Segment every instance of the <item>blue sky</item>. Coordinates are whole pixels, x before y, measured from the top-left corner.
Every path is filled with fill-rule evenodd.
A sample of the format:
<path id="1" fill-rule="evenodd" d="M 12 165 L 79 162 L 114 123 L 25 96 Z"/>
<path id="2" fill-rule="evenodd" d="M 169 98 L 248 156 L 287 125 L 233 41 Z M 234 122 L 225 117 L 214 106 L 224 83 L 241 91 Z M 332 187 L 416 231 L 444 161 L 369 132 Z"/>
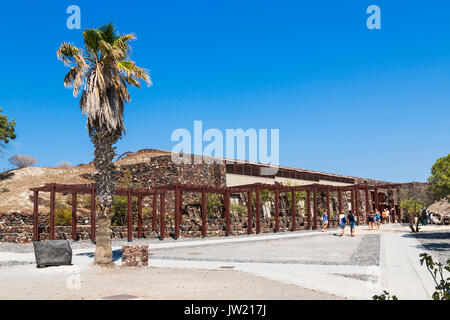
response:
<path id="1" fill-rule="evenodd" d="M 264 1 L 75 1 L 16 1 L 3 2 L 0 6 L 0 30 L 2 38 L 0 86 L 0 105 L 6 114 L 17 121 L 17 137 L 0 160 L 0 170 L 9 168 L 7 157 L 16 154 L 28 154 L 38 158 L 38 166 L 56 166 L 61 160 L 75 164 L 91 162 L 93 149 L 85 128 L 85 120 L 71 91 L 62 85 L 67 70 L 56 58 L 56 49 L 63 40 L 82 46 L 82 30 L 114 21 L 121 33 L 135 32 L 138 39 L 133 44 L 133 58 L 139 65 L 149 69 L 154 83 L 150 88 L 131 89 L 132 102 L 126 106 L 125 119 L 127 134 L 118 144 L 118 153 L 146 148 L 172 149 L 171 132 L 177 128 L 193 129 L 193 120 L 202 120 L 204 129 L 249 128 L 280 128 L 280 164 L 289 166 L 394 181 L 425 181 L 435 160 L 450 152 L 450 3 L 446 1 Z M 66 9 L 71 3 L 81 7 L 81 30 L 68 30 Z M 366 9 L 371 3 L 381 7 L 381 30 L 368 30 Z"/>

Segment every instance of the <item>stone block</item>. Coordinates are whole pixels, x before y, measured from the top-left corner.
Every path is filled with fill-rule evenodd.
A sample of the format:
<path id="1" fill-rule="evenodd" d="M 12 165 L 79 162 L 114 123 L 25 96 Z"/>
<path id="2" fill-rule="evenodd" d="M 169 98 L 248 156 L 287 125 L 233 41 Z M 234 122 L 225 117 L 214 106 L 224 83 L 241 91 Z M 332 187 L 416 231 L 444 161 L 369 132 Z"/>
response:
<path id="1" fill-rule="evenodd" d="M 67 240 L 53 240 L 49 241 L 35 241 L 33 242 L 37 267 L 55 266 L 64 265 L 71 265 L 72 257 L 72 250 Z"/>
<path id="2" fill-rule="evenodd" d="M 126 245 L 122 247 L 122 265 L 128 267 L 139 267 L 148 266 L 148 245 Z"/>

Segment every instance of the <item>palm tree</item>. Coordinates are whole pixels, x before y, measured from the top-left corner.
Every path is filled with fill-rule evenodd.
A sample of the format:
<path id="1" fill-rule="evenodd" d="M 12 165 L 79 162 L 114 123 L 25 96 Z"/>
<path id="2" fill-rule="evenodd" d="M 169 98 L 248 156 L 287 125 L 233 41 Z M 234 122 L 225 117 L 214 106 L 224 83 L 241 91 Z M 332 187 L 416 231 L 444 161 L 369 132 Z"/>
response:
<path id="1" fill-rule="evenodd" d="M 66 88 L 73 88 L 73 94 L 76 98 L 81 91 L 80 107 L 82 112 L 87 116 L 87 127 L 91 141 L 94 145 L 94 166 L 99 171 L 95 175 L 97 202 L 99 206 L 96 245 L 94 261 L 103 264 L 112 263 L 111 232 L 111 209 L 114 192 L 116 173 L 115 166 L 112 162 L 116 154 L 114 145 L 122 136 L 125 132 L 123 119 L 124 103 L 130 102 L 130 97 L 127 85 L 139 87 L 142 80 L 150 86 L 151 80 L 146 69 L 137 66 L 134 61 L 129 60 L 130 50 L 129 41 L 135 40 L 134 34 L 117 35 L 115 26 L 111 23 L 96 29 L 86 29 L 83 33 L 85 51 L 73 45 L 63 42 L 57 52 L 57 56 L 70 70 L 65 77 L 64 84 Z"/>

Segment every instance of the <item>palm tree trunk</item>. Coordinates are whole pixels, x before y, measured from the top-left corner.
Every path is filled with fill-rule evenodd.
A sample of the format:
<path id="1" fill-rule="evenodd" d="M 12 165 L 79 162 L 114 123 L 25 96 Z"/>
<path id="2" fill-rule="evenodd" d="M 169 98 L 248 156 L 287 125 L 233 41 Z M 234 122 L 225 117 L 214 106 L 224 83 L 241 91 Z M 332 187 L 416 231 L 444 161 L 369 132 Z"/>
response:
<path id="1" fill-rule="evenodd" d="M 111 207 L 114 194 L 116 175 L 116 168 L 112 161 L 115 156 L 115 147 L 112 147 L 121 136 L 120 134 L 108 132 L 98 132 L 90 138 L 94 145 L 94 165 L 99 172 L 95 175 L 96 187 L 96 192 L 98 207 L 97 217 L 98 222 L 97 226 L 96 245 L 94 260 L 95 263 L 104 264 L 109 264 L 113 262 L 111 242 L 111 220 L 112 212 Z"/>

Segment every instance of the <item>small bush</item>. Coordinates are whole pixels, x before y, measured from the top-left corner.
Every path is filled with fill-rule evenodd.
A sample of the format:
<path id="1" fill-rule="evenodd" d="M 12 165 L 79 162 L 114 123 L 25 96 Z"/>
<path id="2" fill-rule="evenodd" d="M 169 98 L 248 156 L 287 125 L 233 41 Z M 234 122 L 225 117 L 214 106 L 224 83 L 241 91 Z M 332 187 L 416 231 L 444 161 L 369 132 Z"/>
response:
<path id="1" fill-rule="evenodd" d="M 216 213 L 221 212 L 223 205 L 221 197 L 219 194 L 207 194 L 206 204 L 207 206 L 208 217 L 210 217 L 210 218 L 216 215 Z"/>
<path id="2" fill-rule="evenodd" d="M 444 270 L 450 273 L 450 259 L 447 260 L 445 264 L 439 261 L 437 262 L 433 260 L 432 256 L 427 253 L 420 253 L 420 261 L 421 265 L 425 264 L 427 268 L 432 275 L 436 285 L 435 287 L 435 291 L 432 296 L 433 300 L 450 300 L 450 277 L 445 278 L 444 274 Z"/>
<path id="3" fill-rule="evenodd" d="M 393 295 L 392 297 L 390 296 L 389 292 L 385 291 L 382 291 L 384 292 L 380 295 L 375 295 L 371 298 L 374 300 L 391 300 L 391 297 L 393 299 L 392 300 L 398 300 L 397 296 Z"/>
<path id="4" fill-rule="evenodd" d="M 238 216 L 243 216 L 247 214 L 247 208 L 244 206 L 240 204 L 231 204 L 230 206 L 230 210 L 233 215 Z"/>
<path id="5" fill-rule="evenodd" d="M 70 226 L 72 222 L 72 212 L 71 208 L 65 208 L 61 207 L 55 209 L 55 225 L 62 226 Z"/>

